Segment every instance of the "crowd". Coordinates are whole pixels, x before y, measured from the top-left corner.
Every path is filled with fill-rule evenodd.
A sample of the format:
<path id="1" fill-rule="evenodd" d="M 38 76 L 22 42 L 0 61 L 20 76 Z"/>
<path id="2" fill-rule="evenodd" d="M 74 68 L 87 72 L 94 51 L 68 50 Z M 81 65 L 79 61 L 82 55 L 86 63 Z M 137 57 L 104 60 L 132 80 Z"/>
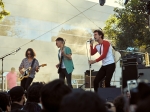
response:
<path id="1" fill-rule="evenodd" d="M 79 89 L 71 89 L 67 86 L 65 84 L 62 80 L 58 79 L 53 81 L 46 84 L 38 82 L 35 82 L 29 87 L 27 91 L 23 91 L 25 90 L 20 86 L 16 86 L 11 89 L 7 92 L 0 92 L 0 112 L 150 112 L 149 103 L 150 105 L 150 86 L 144 83 L 139 83 L 138 87 L 131 90 L 130 93 L 130 98 L 125 95 L 123 95 L 119 96 L 112 101 L 105 102 L 99 97 L 97 93 L 86 91 Z"/>

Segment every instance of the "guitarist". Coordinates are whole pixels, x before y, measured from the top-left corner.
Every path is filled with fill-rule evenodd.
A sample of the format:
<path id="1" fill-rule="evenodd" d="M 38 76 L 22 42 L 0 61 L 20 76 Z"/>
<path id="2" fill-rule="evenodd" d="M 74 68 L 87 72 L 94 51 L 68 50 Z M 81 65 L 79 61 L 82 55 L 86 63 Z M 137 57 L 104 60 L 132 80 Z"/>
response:
<path id="1" fill-rule="evenodd" d="M 32 48 L 28 48 L 25 54 L 25 57 L 27 57 L 23 59 L 20 65 L 19 70 L 22 75 L 23 73 L 22 69 L 24 68 L 25 69 L 29 69 L 27 68 L 31 67 L 30 73 L 28 78 L 23 78 L 25 79 L 21 80 L 21 86 L 25 89 L 23 90 L 27 90 L 30 85 L 32 82 L 35 76 L 36 72 L 38 72 L 39 68 L 39 63 L 37 59 L 35 59 L 36 54 L 35 53 L 33 49 Z"/>
<path id="2" fill-rule="evenodd" d="M 93 64 L 98 62 L 101 61 L 102 61 L 102 66 L 98 72 L 94 80 L 94 91 L 97 92 L 98 90 L 99 84 L 105 76 L 105 87 L 110 87 L 110 82 L 112 77 L 115 70 L 115 61 L 113 56 L 112 47 L 108 41 L 102 39 L 104 39 L 104 34 L 103 32 L 99 30 L 95 30 L 94 33 L 94 37 L 95 41 L 99 42 L 98 43 L 93 49 L 93 45 L 92 41 L 90 47 L 91 51 L 91 55 L 93 55 L 97 53 L 97 51 L 100 55 L 100 57 L 94 60 L 89 60 L 89 64 Z"/>
<path id="3" fill-rule="evenodd" d="M 65 78 L 66 78 L 68 86 L 71 88 L 73 88 L 71 82 L 71 78 L 74 67 L 72 59 L 72 53 L 70 48 L 66 46 L 65 47 L 65 42 L 63 38 L 59 37 L 56 39 L 56 45 L 59 49 L 60 47 L 58 54 L 59 64 L 56 65 L 57 69 L 58 67 L 59 78 L 63 80 L 64 82 Z"/>

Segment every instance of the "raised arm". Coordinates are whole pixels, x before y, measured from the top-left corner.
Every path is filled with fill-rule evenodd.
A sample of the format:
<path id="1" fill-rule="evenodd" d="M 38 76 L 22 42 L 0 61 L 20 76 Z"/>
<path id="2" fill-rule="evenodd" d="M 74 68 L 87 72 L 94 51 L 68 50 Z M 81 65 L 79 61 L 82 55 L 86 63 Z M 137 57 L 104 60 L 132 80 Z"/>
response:
<path id="1" fill-rule="evenodd" d="M 72 52 L 70 48 L 68 47 L 67 46 L 65 54 L 63 50 L 63 56 L 64 56 L 69 59 L 72 60 Z"/>
<path id="2" fill-rule="evenodd" d="M 91 55 L 95 55 L 93 54 L 97 53 L 96 45 L 93 49 L 93 45 L 90 45 L 90 47 Z"/>

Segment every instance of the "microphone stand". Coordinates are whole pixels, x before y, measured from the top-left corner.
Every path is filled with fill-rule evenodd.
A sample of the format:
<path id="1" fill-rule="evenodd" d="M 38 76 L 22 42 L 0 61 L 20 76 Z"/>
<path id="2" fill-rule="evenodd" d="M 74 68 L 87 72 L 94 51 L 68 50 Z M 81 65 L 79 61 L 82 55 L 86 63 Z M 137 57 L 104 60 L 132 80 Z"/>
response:
<path id="1" fill-rule="evenodd" d="M 90 76 L 90 92 L 91 90 L 91 64 L 89 62 L 89 66 Z M 90 57 L 88 57 L 88 61 L 91 60 L 91 47 L 89 53 L 90 51 L 89 55 L 90 53 Z M 91 45 L 92 40 L 86 42 L 90 42 Z M 87 54 L 88 56 L 88 52 L 87 50 Z M 87 44 L 86 45 L 87 47 Z"/>
<path id="2" fill-rule="evenodd" d="M 5 55 L 1 57 L 0 58 L 2 61 L 2 76 L 1 74 L 2 78 L 1 76 L 2 80 L 2 85 L 1 88 L 2 86 L 2 91 L 4 91 L 4 87 L 3 84 L 4 86 L 3 73 L 3 64 L 4 58 L 17 52 L 22 48 L 18 48 L 17 50 L 13 51 L 12 52 Z M 6 80 L 6 79 L 5 78 L 5 80 Z"/>
<path id="3" fill-rule="evenodd" d="M 90 76 L 90 92 L 91 90 L 91 64 L 89 64 Z M 91 47 L 90 49 L 90 61 L 91 59 Z"/>
<path id="4" fill-rule="evenodd" d="M 79 88 L 81 89 L 84 85 L 88 84 L 86 81 L 85 83 L 78 87 Z"/>

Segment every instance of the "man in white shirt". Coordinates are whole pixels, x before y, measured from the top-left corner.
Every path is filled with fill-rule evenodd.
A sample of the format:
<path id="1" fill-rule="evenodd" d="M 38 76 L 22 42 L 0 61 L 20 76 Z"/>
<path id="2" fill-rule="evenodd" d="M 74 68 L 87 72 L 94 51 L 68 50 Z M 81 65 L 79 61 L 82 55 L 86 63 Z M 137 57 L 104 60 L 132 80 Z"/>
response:
<path id="1" fill-rule="evenodd" d="M 98 73 L 95 78 L 94 83 L 94 89 L 96 93 L 98 90 L 99 84 L 105 76 L 105 87 L 110 87 L 110 82 L 112 77 L 115 70 L 115 63 L 112 50 L 112 47 L 108 41 L 102 39 L 104 39 L 104 34 L 103 32 L 99 30 L 95 30 L 94 33 L 94 37 L 95 41 L 99 42 L 98 43 L 93 49 L 93 45 L 92 41 L 90 46 L 91 50 L 91 55 L 93 55 L 98 52 L 100 55 L 100 57 L 94 60 L 89 60 L 89 63 L 92 64 L 96 63 L 97 62 L 102 61 L 102 66 L 98 72 Z"/>

